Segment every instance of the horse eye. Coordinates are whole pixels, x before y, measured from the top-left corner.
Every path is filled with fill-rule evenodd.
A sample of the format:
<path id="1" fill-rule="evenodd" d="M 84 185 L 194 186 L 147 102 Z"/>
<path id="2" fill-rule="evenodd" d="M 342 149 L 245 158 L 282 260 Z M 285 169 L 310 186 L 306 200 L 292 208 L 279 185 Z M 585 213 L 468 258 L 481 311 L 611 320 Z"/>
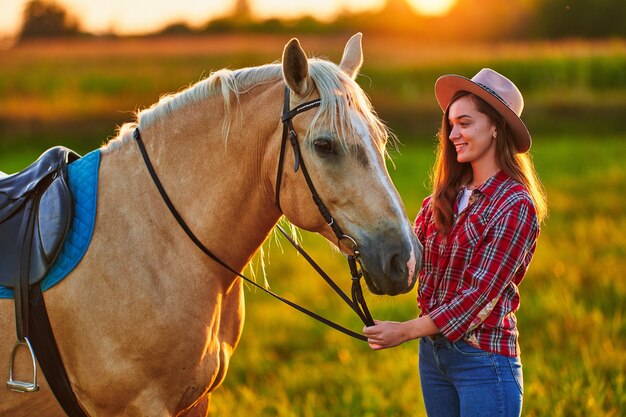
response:
<path id="1" fill-rule="evenodd" d="M 330 154 L 334 153 L 332 142 L 327 139 L 317 139 L 314 143 L 314 148 L 318 153 L 323 154 Z"/>

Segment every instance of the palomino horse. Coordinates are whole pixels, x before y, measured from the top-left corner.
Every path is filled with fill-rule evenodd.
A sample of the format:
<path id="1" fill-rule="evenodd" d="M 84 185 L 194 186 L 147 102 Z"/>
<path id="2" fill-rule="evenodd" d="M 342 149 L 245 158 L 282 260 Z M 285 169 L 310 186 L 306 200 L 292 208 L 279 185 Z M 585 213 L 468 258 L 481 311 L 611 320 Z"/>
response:
<path id="1" fill-rule="evenodd" d="M 394 295 L 407 292 L 413 287 L 421 260 L 421 247 L 414 236 L 401 201 L 391 181 L 384 162 L 388 131 L 372 110 L 368 100 L 354 79 L 362 63 L 361 34 L 357 34 L 347 43 L 340 65 L 317 59 L 307 59 L 297 39 L 286 44 L 282 63 L 232 71 L 220 70 L 186 90 L 163 99 L 138 115 L 138 123 L 121 127 L 119 136 L 102 148 L 96 222 L 92 242 L 80 263 L 62 282 L 45 292 L 46 304 L 59 349 L 76 396 L 88 416 L 205 416 L 208 412 L 209 394 L 224 380 L 230 358 L 243 330 L 244 304 L 242 281 L 199 251 L 174 220 L 152 182 L 132 133 L 138 125 L 149 155 L 168 194 L 191 229 L 206 246 L 237 271 L 243 269 L 283 214 L 298 227 L 320 233 L 335 244 L 336 238 L 314 204 L 302 174 L 293 170 L 293 151 L 287 148 L 278 209 L 275 190 L 282 125 L 280 120 L 285 87 L 290 87 L 290 108 L 320 97 L 321 106 L 293 117 L 293 127 L 299 133 L 301 154 L 317 190 L 338 224 L 358 242 L 366 283 L 372 293 Z M 41 374 L 41 391 L 24 395 L 0 387 L 0 416 L 15 417 L 64 415 Z M 0 376 L 6 377 L 15 330 L 12 300 L 0 300 L 0 355 Z M 16 365 L 16 374 L 28 375 L 31 364 L 23 357 Z"/>

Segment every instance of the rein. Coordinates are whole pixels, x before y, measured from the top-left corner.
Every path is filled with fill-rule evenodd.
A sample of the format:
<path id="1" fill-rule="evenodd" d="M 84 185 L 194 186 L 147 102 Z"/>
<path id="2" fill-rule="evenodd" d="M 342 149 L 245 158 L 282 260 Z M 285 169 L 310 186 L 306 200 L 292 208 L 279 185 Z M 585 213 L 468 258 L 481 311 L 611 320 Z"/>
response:
<path id="1" fill-rule="evenodd" d="M 366 326 L 373 326 L 374 322 L 365 302 L 360 283 L 362 271 L 357 264 L 359 255 L 358 245 L 353 238 L 345 234 L 333 218 L 319 196 L 308 173 L 301 155 L 298 139 L 291 120 L 296 115 L 320 105 L 321 100 L 317 99 L 299 105 L 293 109 L 289 110 L 289 89 L 286 86 L 282 119 L 283 129 L 276 184 L 276 205 L 282 213 L 280 202 L 280 190 L 287 136 L 294 150 L 294 171 L 297 171 L 300 166 L 315 203 L 327 223 L 331 228 L 338 240 L 339 249 L 347 258 L 352 278 L 352 300 L 341 289 L 323 270 L 302 247 L 297 244 L 280 225 L 275 226 L 310 264 L 326 282 L 360 318 Z M 142 140 L 139 128 L 136 128 L 133 134 L 150 175 L 162 198 L 170 211 L 181 227 L 196 246 L 204 253 L 225 269 L 280 301 L 322 323 L 356 339 L 367 341 L 365 336 L 346 328 L 299 305 L 269 290 L 246 277 L 219 258 L 200 241 L 186 223 L 170 199 L 155 171 Z M 342 250 L 342 243 L 346 241 L 352 245 L 352 254 L 347 253 Z"/>

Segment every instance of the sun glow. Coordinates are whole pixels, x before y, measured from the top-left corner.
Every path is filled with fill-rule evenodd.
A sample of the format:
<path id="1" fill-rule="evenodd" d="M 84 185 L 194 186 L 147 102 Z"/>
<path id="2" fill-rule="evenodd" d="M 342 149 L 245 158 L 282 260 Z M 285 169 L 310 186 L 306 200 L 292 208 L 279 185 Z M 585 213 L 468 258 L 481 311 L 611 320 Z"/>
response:
<path id="1" fill-rule="evenodd" d="M 223 16 L 230 12 L 236 0 L 189 0 L 174 2 L 166 0 L 52 0 L 68 10 L 70 14 L 78 18 L 84 30 L 96 33 L 138 34 L 156 30 L 169 23 L 185 21 L 194 27 L 204 25 L 208 20 Z M 338 12 L 359 12 L 380 9 L 390 0 L 306 0 L 247 0 L 255 16 L 262 19 L 274 17 L 289 18 L 305 15 L 310 15 L 322 20 L 332 19 Z M 29 0 L 0 0 L 0 40 L 4 36 L 17 34 L 21 23 L 22 12 Z M 422 15 L 438 16 L 445 15 L 459 0 L 394 0 L 404 1 Z"/>
<path id="2" fill-rule="evenodd" d="M 408 0 L 409 4 L 416 9 L 417 12 L 424 15 L 435 16 L 441 16 L 446 14 L 455 4 L 457 0 Z"/>

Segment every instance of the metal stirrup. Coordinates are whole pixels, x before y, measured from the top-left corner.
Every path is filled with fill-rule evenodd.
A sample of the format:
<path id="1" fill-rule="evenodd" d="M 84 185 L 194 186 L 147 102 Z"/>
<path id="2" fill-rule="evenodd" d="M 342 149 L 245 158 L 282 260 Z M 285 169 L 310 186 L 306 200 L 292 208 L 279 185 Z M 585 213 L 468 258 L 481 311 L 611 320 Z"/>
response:
<path id="1" fill-rule="evenodd" d="M 37 383 L 37 365 L 34 353 L 30 342 L 28 338 L 24 338 L 25 341 L 17 340 L 13 348 L 11 355 L 9 373 L 9 379 L 7 383 L 8 388 L 17 392 L 35 392 L 39 390 L 39 387 Z M 15 358 L 15 354 L 19 346 L 24 345 L 28 348 L 33 364 L 33 381 L 32 382 L 17 381 L 13 379 L 13 373 Z"/>

